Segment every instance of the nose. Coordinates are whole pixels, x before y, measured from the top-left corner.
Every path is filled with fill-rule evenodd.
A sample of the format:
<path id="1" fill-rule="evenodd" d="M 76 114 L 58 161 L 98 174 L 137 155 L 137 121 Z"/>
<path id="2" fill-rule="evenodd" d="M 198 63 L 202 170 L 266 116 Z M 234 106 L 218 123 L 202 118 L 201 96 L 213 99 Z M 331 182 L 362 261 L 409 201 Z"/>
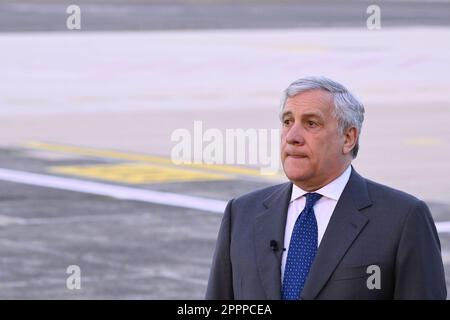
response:
<path id="1" fill-rule="evenodd" d="M 287 129 L 287 132 L 285 132 L 285 137 L 286 143 L 293 145 L 303 145 L 305 141 L 304 139 L 303 132 L 301 125 L 297 123 L 294 123 L 291 127 Z"/>

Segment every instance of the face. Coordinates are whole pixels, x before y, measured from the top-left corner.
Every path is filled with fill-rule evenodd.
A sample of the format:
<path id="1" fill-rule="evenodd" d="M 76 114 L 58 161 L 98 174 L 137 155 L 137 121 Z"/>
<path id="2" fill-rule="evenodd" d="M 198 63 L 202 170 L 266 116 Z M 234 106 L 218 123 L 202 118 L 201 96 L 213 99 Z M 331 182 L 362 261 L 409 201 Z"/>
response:
<path id="1" fill-rule="evenodd" d="M 339 176 L 350 163 L 351 159 L 349 145 L 355 142 L 349 140 L 348 134 L 341 134 L 338 129 L 338 123 L 333 113 L 334 107 L 331 93 L 321 90 L 310 90 L 287 99 L 282 115 L 281 152 L 281 158 L 286 176 L 295 184 L 306 191 L 314 191 L 327 184 Z"/>

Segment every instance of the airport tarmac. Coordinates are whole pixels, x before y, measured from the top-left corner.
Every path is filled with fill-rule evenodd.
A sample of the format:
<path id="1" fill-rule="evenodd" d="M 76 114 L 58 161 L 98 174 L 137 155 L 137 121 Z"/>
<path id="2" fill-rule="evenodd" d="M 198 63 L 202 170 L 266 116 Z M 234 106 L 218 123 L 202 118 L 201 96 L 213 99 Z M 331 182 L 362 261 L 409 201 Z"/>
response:
<path id="1" fill-rule="evenodd" d="M 286 180 L 282 175 L 266 176 L 260 174 L 259 165 L 174 165 L 170 157 L 175 144 L 171 137 L 176 129 L 186 129 L 193 133 L 195 121 L 202 121 L 203 127 L 225 133 L 227 129 L 277 129 L 280 93 L 293 80 L 305 75 L 322 74 L 346 84 L 366 105 L 366 117 L 362 132 L 360 153 L 354 163 L 355 169 L 367 178 L 404 190 L 426 201 L 432 210 L 441 240 L 448 285 L 450 289 L 450 183 L 447 177 L 450 170 L 449 126 L 450 112 L 450 76 L 447 71 L 450 59 L 450 28 L 444 25 L 430 26 L 405 25 L 373 31 L 353 25 L 336 28 L 289 28 L 272 26 L 217 30 L 156 30 L 88 32 L 15 32 L 0 32 L 0 66 L 1 70 L 0 103 L 0 299 L 199 299 L 203 297 L 222 210 L 228 199 Z M 81 270 L 81 290 L 69 290 L 66 286 L 68 265 L 78 265 Z"/>

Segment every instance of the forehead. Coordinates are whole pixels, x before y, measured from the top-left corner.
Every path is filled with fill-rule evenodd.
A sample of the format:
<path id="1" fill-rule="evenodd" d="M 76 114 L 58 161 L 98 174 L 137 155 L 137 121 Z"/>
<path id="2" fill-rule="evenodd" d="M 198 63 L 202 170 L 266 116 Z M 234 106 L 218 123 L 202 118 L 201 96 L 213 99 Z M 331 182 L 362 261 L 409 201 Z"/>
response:
<path id="1" fill-rule="evenodd" d="M 283 114 L 288 112 L 296 114 L 309 113 L 316 113 L 320 114 L 325 117 L 329 115 L 333 110 L 333 99 L 332 94 L 326 91 L 322 90 L 312 90 L 303 92 L 296 95 L 287 99 L 284 107 Z"/>

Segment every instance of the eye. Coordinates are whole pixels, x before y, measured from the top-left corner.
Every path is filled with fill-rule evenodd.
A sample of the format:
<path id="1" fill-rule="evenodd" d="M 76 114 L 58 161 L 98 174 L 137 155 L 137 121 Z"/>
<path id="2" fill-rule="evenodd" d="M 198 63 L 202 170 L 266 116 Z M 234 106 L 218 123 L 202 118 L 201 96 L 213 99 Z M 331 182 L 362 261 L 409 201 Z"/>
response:
<path id="1" fill-rule="evenodd" d="M 287 126 L 291 125 L 292 121 L 291 119 L 284 119 L 283 122 L 283 126 Z"/>
<path id="2" fill-rule="evenodd" d="M 313 121 L 310 120 L 308 121 L 307 122 L 308 127 L 313 128 L 317 127 L 317 123 Z"/>

